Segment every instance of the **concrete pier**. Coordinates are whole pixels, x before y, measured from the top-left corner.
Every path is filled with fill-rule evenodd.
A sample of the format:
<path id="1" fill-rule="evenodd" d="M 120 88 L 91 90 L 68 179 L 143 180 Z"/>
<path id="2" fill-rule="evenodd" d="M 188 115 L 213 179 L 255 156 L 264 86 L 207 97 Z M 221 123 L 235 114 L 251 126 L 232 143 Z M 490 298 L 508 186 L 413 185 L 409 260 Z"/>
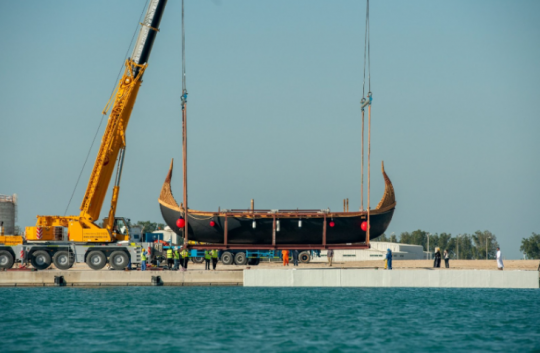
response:
<path id="1" fill-rule="evenodd" d="M 55 276 L 63 276 L 67 286 L 151 286 L 153 276 L 160 276 L 162 286 L 236 286 L 259 287 L 416 287 L 451 288 L 539 288 L 539 271 L 459 270 L 429 270 L 425 269 L 411 270 L 405 269 L 389 271 L 370 269 L 332 269 L 328 268 L 278 269 L 251 268 L 243 270 L 224 270 L 216 271 L 190 270 L 186 272 L 176 271 L 78 271 L 74 270 L 64 271 L 55 270 L 39 271 L 0 271 L 0 287 L 39 287 L 55 285 Z"/>
<path id="2" fill-rule="evenodd" d="M 391 271 L 363 269 L 286 269 L 253 269 L 244 271 L 244 286 L 251 287 L 421 287 L 444 288 L 539 288 L 539 271 L 514 271 L 480 270 L 396 270 Z"/>
<path id="3" fill-rule="evenodd" d="M 160 276 L 162 282 L 164 286 L 241 286 L 243 282 L 242 270 L 230 271 L 213 271 L 193 270 L 184 272 L 178 271 L 72 271 L 62 271 L 54 270 L 52 271 L 4 271 L 0 272 L 0 287 L 6 287 L 54 286 L 55 276 L 63 276 L 67 286 L 148 286 L 152 285 L 152 276 Z"/>

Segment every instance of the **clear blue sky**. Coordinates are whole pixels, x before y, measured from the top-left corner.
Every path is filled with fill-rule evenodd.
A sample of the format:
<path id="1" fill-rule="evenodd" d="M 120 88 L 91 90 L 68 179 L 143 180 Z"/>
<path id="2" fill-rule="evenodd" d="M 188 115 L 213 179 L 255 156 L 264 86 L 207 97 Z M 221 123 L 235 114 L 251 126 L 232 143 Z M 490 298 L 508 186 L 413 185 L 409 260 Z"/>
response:
<path id="1" fill-rule="evenodd" d="M 384 191 L 379 162 L 383 159 L 396 190 L 398 205 L 387 234 L 423 229 L 430 232 L 471 233 L 477 230 L 490 230 L 497 236 L 506 258 L 519 258 L 520 240 L 540 230 L 540 139 L 540 2 L 536 1 L 371 1 L 372 90 L 374 94 L 372 134 L 372 202 L 375 206 Z M 245 208 L 253 197 L 258 208 L 342 208 L 342 199 L 349 197 L 352 210 L 360 206 L 360 117 L 365 1 L 186 1 L 190 206 L 195 209 Z M 20 195 L 19 226 L 34 225 L 36 215 L 56 215 L 64 212 L 137 23 L 145 0 L 123 1 L 0 1 L 0 115 L 0 193 Z M 172 157 L 178 162 L 173 186 L 177 199 L 181 199 L 181 128 L 179 99 L 181 88 L 181 2 L 169 0 L 127 133 L 128 145 L 118 213 L 134 220 L 163 221 L 156 201 Z M 77 214 L 97 150 L 96 144 L 67 214 Z"/>

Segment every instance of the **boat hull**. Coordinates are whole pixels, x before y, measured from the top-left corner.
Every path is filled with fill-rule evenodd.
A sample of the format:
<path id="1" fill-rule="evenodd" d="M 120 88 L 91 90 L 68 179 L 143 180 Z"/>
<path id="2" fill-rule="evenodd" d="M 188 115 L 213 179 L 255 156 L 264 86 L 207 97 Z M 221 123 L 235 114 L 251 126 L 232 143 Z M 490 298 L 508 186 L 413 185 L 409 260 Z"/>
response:
<path id="1" fill-rule="evenodd" d="M 254 219 L 247 216 L 201 215 L 188 213 L 188 239 L 193 241 L 220 244 L 225 243 L 225 223 L 227 228 L 227 244 L 233 244 L 260 245 L 283 244 L 323 244 L 324 222 L 326 222 L 326 244 L 364 243 L 366 239 L 366 232 L 361 229 L 361 223 L 367 220 L 367 214 L 350 215 L 326 217 L 297 217 L 276 218 L 275 233 L 275 242 L 274 238 L 274 217 L 260 218 L 255 218 L 255 229 L 253 225 Z M 375 239 L 384 233 L 389 225 L 394 212 L 394 208 L 387 211 L 370 216 L 371 229 L 370 234 L 370 239 Z M 176 224 L 179 217 L 185 215 L 160 203 L 161 212 L 166 223 L 173 231 L 183 236 L 183 229 L 179 229 Z M 332 221 L 334 226 L 329 226 Z M 301 226 L 298 225 L 301 219 Z"/>
<path id="2" fill-rule="evenodd" d="M 346 244 L 368 244 L 366 231 L 362 230 L 367 225 L 368 217 L 367 211 L 347 212 L 332 212 L 328 210 L 282 210 L 274 211 L 253 209 L 211 212 L 192 210 L 188 211 L 188 241 L 227 245 L 261 245 L 277 247 L 281 245 L 312 245 L 323 248 L 329 245 Z M 369 220 L 370 228 L 370 240 L 375 239 L 384 233 L 390 224 L 396 206 L 395 195 L 392 183 L 385 172 L 383 163 L 382 172 L 385 182 L 385 188 L 384 195 L 375 209 L 370 210 Z M 172 193 L 171 184 L 173 165 L 171 161 L 171 166 L 164 183 L 158 200 L 163 218 L 169 227 L 182 237 L 185 230 L 178 227 L 177 222 L 179 218 L 185 218 L 185 210 L 183 205 L 178 205 Z"/>

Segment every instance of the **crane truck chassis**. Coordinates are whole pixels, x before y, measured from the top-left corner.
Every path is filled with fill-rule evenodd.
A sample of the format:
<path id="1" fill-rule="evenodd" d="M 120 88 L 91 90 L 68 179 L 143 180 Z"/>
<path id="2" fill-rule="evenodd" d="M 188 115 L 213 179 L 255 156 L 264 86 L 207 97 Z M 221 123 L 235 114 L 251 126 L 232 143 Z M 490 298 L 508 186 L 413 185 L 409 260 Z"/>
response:
<path id="1" fill-rule="evenodd" d="M 114 270 L 123 270 L 131 264 L 135 265 L 140 264 L 141 244 L 141 230 L 139 226 L 132 227 L 128 219 L 117 217 L 114 225 L 123 225 L 120 232 L 134 241 L 133 242 L 125 241 L 110 243 L 80 243 L 69 241 L 56 240 L 50 241 L 27 241 L 21 236 L 0 236 L 0 270 L 10 270 L 16 262 L 30 264 L 37 270 L 45 270 L 53 264 L 57 269 L 66 270 L 72 267 L 74 263 L 86 263 L 92 270 L 100 270 L 108 263 Z M 57 235 L 60 227 L 56 229 L 44 229 Z"/>
<path id="2" fill-rule="evenodd" d="M 0 245 L 0 269 L 6 270 L 12 268 L 16 261 L 23 263 L 30 263 L 32 267 L 38 270 L 44 270 L 48 268 L 53 264 L 57 269 L 66 270 L 72 267 L 74 263 L 86 263 L 92 270 L 101 270 L 108 262 L 114 270 L 123 270 L 131 264 L 137 264 L 141 262 L 140 259 L 141 247 L 135 245 L 118 243 L 106 244 L 81 244 L 70 242 L 42 242 L 38 243 L 30 243 L 14 245 Z M 23 257 L 21 257 L 21 251 L 23 251 Z"/>

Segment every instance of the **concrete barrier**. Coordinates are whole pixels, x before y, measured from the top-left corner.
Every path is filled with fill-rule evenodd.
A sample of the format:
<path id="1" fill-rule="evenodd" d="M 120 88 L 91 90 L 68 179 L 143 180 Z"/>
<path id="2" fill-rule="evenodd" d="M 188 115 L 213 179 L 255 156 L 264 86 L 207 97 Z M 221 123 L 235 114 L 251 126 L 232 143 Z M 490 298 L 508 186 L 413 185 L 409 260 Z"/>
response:
<path id="1" fill-rule="evenodd" d="M 235 286 L 242 285 L 243 279 L 242 271 L 215 271 L 189 270 L 185 272 L 176 271 L 73 271 L 4 271 L 0 272 L 0 286 L 53 286 L 55 276 L 63 276 L 67 286 L 130 286 L 151 285 L 151 280 L 152 276 L 160 276 L 164 286 L 171 285 L 181 286 L 196 285 L 233 285 Z"/>
<path id="2" fill-rule="evenodd" d="M 244 270 L 244 286 L 253 287 L 393 287 L 422 287 L 445 288 L 539 288 L 539 271 L 509 271 L 487 270 L 395 270 L 389 271 L 365 269 L 300 269 L 296 270 L 266 269 Z"/>

